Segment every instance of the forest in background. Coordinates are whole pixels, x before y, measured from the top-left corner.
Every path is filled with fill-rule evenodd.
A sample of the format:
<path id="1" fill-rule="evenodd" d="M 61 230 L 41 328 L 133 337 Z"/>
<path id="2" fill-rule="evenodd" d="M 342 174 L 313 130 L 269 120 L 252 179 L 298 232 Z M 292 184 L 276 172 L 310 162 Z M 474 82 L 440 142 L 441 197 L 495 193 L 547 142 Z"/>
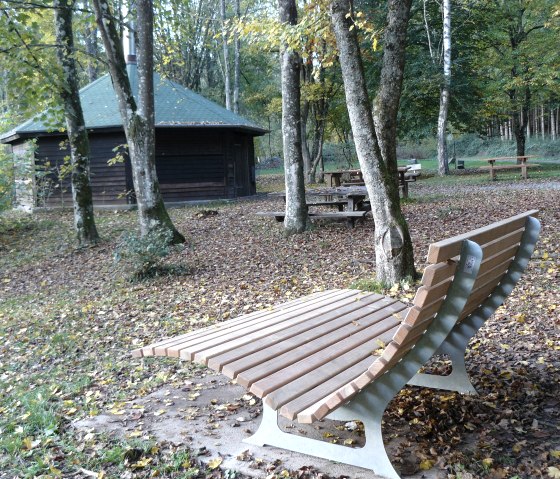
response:
<path id="1" fill-rule="evenodd" d="M 279 50 L 282 39 L 299 51 L 302 59 L 302 116 L 309 150 L 317 149 L 316 141 L 323 141 L 334 150 L 352 150 L 352 138 L 332 33 L 320 2 L 299 2 L 299 24 L 288 29 L 279 25 L 276 3 L 259 0 L 155 0 L 154 5 L 154 55 L 156 68 L 160 74 L 244 115 L 272 132 L 257 143 L 258 159 L 281 156 Z M 452 0 L 451 5 L 451 91 L 447 131 L 459 140 L 464 133 L 471 133 L 470 155 L 479 138 L 513 141 L 519 117 L 525 115 L 525 134 L 528 140 L 555 141 L 559 133 L 560 111 L 558 46 L 560 9 L 553 0 Z M 61 75 L 56 61 L 52 3 L 3 0 L 0 31 L 4 40 L 0 53 L 0 131 L 4 132 L 33 115 L 45 110 L 53 112 L 53 129 L 63 124 L 59 99 L 52 89 Z M 442 15 L 440 2 L 433 0 L 415 0 L 413 4 L 408 33 L 405 76 L 399 116 L 399 136 L 403 145 L 435 137 L 442 82 Z M 89 1 L 84 0 L 76 3 L 74 23 L 79 82 L 82 87 L 107 72 L 106 60 Z M 354 4 L 369 88 L 374 92 L 379 81 L 386 2 L 358 2 Z M 119 23 L 123 38 L 133 16 L 135 7 L 121 0 L 113 7 L 122 14 Z"/>

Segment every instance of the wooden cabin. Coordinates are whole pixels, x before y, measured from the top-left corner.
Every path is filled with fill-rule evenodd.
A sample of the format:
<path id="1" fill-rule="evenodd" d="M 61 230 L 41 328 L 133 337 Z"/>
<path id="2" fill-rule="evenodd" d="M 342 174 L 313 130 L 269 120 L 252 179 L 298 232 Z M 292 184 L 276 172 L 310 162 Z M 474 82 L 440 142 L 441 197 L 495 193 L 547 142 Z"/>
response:
<path id="1" fill-rule="evenodd" d="M 200 200 L 228 199 L 256 194 L 254 137 L 267 133 L 265 129 L 180 85 L 154 74 L 156 139 L 156 167 L 161 190 L 166 203 L 177 203 Z M 110 76 L 105 75 L 82 89 L 80 95 L 90 142 L 90 168 L 94 207 L 136 204 L 130 162 L 126 153 L 126 141 Z M 20 167 L 16 169 L 16 194 L 18 203 L 25 207 L 42 207 L 71 206 L 72 200 L 69 174 L 67 165 L 69 153 L 66 134 L 62 127 L 57 129 L 43 121 L 44 115 L 39 115 L 0 136 L 0 142 L 10 145 Z M 138 77 L 135 62 L 127 65 L 133 91 L 137 91 Z"/>

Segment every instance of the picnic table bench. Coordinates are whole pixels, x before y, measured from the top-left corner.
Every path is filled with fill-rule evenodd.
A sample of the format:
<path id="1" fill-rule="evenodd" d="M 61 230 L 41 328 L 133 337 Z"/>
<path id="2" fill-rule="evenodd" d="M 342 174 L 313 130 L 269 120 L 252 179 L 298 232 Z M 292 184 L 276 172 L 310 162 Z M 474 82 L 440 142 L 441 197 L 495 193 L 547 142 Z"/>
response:
<path id="1" fill-rule="evenodd" d="M 473 231 L 430 245 L 427 259 L 430 264 L 425 271 L 411 308 L 391 297 L 347 289 L 318 292 L 263 311 L 259 311 L 178 336 L 166 339 L 133 351 L 134 357 L 167 356 L 198 362 L 224 374 L 263 400 L 263 418 L 257 433 L 244 441 L 257 446 L 270 445 L 373 470 L 376 474 L 390 478 L 399 478 L 385 451 L 381 434 L 383 413 L 390 401 L 407 384 L 473 393 L 474 389 L 467 375 L 464 356 L 468 342 L 510 293 L 530 260 L 540 229 L 535 210 L 524 213 Z M 364 448 L 355 448 L 325 442 L 283 431 L 278 426 L 278 414 L 304 424 L 327 418 L 346 421 L 359 420 L 364 423 L 366 439 Z M 416 373 L 436 353 L 447 353 L 454 369 L 449 377 Z"/>
<path id="2" fill-rule="evenodd" d="M 481 169 L 487 169 L 490 174 L 490 179 L 493 181 L 497 179 L 496 172 L 500 170 L 505 170 L 520 169 L 522 178 L 524 179 L 528 179 L 527 169 L 533 167 L 537 167 L 541 165 L 534 163 L 527 163 L 529 158 L 533 158 L 536 156 L 529 156 L 524 156 L 499 157 L 486 159 L 489 164 L 488 166 L 482 166 Z M 507 161 L 511 161 L 514 160 L 520 163 L 512 164 L 495 164 Z"/>
<path id="3" fill-rule="evenodd" d="M 358 211 L 349 211 L 327 212 L 308 212 L 308 216 L 312 219 L 342 220 L 346 221 L 347 225 L 352 228 L 355 226 L 355 220 L 364 219 L 368 211 L 362 210 Z M 272 212 L 266 211 L 268 212 L 260 212 L 254 213 L 258 216 L 269 217 L 274 217 L 277 222 L 283 222 L 285 217 L 285 211 L 276 211 Z"/>

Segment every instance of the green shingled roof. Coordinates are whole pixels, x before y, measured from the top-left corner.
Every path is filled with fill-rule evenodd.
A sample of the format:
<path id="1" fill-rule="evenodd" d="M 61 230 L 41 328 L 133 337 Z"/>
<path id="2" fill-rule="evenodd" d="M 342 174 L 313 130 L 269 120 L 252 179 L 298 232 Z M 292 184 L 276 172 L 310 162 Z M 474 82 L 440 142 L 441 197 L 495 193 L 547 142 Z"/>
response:
<path id="1" fill-rule="evenodd" d="M 203 126 L 212 127 L 229 127 L 252 131 L 257 135 L 265 134 L 265 130 L 239 115 L 232 112 L 194 92 L 174 82 L 163 78 L 158 74 L 154 72 L 155 108 L 155 119 L 156 127 L 199 127 Z M 119 112 L 117 102 L 110 75 L 106 74 L 80 90 L 80 96 L 86 125 L 88 129 L 122 127 L 122 123 Z M 29 136 L 33 133 L 52 131 L 52 127 L 48 129 L 43 122 L 36 117 L 21 124 L 8 133 L 1 135 L 0 139 L 16 136 Z M 127 67 L 132 88 L 136 95 L 138 88 L 138 78 L 136 64 L 129 64 Z"/>

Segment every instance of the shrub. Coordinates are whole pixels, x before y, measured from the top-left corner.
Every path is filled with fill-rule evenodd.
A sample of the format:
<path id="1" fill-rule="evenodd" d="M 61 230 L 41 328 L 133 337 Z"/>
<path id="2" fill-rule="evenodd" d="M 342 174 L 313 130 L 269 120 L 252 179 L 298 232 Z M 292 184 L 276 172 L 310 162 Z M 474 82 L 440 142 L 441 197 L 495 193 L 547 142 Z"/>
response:
<path id="1" fill-rule="evenodd" d="M 14 171 L 12 155 L 4 147 L 0 147 L 0 213 L 10 208 L 12 204 L 14 195 Z"/>
<path id="2" fill-rule="evenodd" d="M 114 255 L 114 262 L 120 272 L 126 277 L 131 280 L 139 280 L 164 273 L 169 273 L 171 269 L 162 267 L 163 260 L 173 252 L 181 248 L 181 246 L 172 245 L 173 233 L 169 230 L 158 229 L 150 232 L 143 237 L 130 232 L 126 232 L 121 235 L 117 244 Z"/>

